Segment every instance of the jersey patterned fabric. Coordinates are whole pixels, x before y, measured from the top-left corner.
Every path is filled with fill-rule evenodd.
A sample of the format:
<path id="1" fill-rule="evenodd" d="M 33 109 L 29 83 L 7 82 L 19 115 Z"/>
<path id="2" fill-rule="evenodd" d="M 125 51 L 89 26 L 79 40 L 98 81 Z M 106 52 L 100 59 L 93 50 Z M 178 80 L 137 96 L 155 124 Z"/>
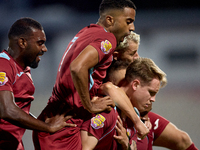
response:
<path id="1" fill-rule="evenodd" d="M 34 98 L 33 96 L 35 89 L 31 76 L 30 72 L 30 68 L 28 66 L 25 70 L 15 62 L 15 61 L 4 49 L 4 51 L 0 53 L 0 91 L 11 91 L 13 94 L 15 98 L 15 102 L 19 108 L 20 108 L 28 114 L 29 114 L 30 106 L 31 102 Z M 0 149 L 12 149 L 23 150 L 22 137 L 25 131 L 25 129 L 14 125 L 2 119 L 0 119 Z"/>
<path id="2" fill-rule="evenodd" d="M 76 139 L 80 139 L 80 135 L 79 131 L 84 119 L 88 119 L 92 117 L 83 107 L 79 96 L 74 86 L 71 75 L 70 70 L 70 64 L 81 52 L 85 48 L 89 45 L 93 46 L 97 50 L 99 57 L 98 63 L 95 67 L 90 69 L 88 77 L 89 81 L 88 85 L 91 98 L 95 95 L 97 95 L 97 90 L 101 84 L 106 75 L 106 70 L 110 65 L 112 61 L 112 54 L 116 47 L 116 39 L 114 35 L 110 32 L 106 32 L 104 28 L 100 26 L 95 24 L 90 24 L 92 25 L 86 27 L 79 31 L 76 36 L 72 39 L 67 48 L 60 62 L 57 74 L 56 82 L 53 89 L 52 96 L 50 97 L 48 105 L 42 113 L 39 118 L 44 120 L 45 115 L 51 116 L 58 111 L 60 105 L 64 103 L 69 107 L 73 107 L 73 110 L 76 114 L 76 118 L 71 119 L 66 122 L 71 123 L 77 124 L 77 128 L 71 127 L 67 127 L 61 131 L 51 135 L 43 133 L 39 133 L 38 137 L 41 142 L 40 143 L 41 149 L 48 149 L 48 145 L 51 145 L 50 150 L 53 146 L 56 150 L 57 146 L 62 145 L 63 149 L 81 149 L 81 142 Z"/>
<path id="3" fill-rule="evenodd" d="M 95 115 L 90 119 L 86 121 L 82 124 L 81 130 L 84 130 L 90 133 L 99 140 L 94 150 L 100 150 L 104 149 L 109 150 L 116 150 L 117 148 L 117 142 L 113 137 L 113 135 L 116 135 L 116 131 L 115 128 L 118 114 L 116 110 L 113 108 L 111 112 L 108 113 L 104 112 Z"/>

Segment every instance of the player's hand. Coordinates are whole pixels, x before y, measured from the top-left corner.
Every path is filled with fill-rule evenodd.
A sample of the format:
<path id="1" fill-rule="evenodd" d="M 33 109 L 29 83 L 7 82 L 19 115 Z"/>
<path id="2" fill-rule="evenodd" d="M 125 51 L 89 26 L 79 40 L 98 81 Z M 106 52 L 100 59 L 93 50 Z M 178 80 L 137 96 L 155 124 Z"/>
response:
<path id="1" fill-rule="evenodd" d="M 150 123 L 150 118 L 146 117 L 148 118 L 142 118 L 142 119 L 144 122 L 146 126 L 150 131 L 152 127 L 151 121 Z"/>
<path id="2" fill-rule="evenodd" d="M 107 111 L 111 111 L 113 109 L 111 108 L 115 106 L 115 105 L 114 101 L 108 96 L 104 96 L 106 97 L 93 97 L 92 101 L 91 99 L 92 107 L 90 109 L 90 113 L 97 113 L 107 110 Z"/>
<path id="3" fill-rule="evenodd" d="M 46 122 L 49 126 L 49 132 L 52 133 L 53 133 L 63 128 L 64 127 L 68 126 L 69 127 L 74 127 L 78 126 L 75 124 L 71 124 L 66 122 L 68 120 L 74 116 L 75 115 L 65 115 L 68 113 L 72 110 L 73 109 L 71 109 L 64 110 L 64 107 L 65 106 L 61 106 L 59 110 L 61 110 L 57 113 L 58 114 L 50 118 L 46 118 L 45 120 L 45 124 Z M 64 111 L 63 113 L 63 109 Z"/>
<path id="4" fill-rule="evenodd" d="M 137 131 L 137 136 L 142 139 L 144 139 L 149 132 L 149 130 L 144 123 L 140 120 L 141 121 L 139 121 L 134 125 L 136 126 L 134 126 Z"/>
<path id="5" fill-rule="evenodd" d="M 118 118 L 116 126 L 117 135 L 112 136 L 117 140 L 118 143 L 122 145 L 122 148 L 126 150 L 128 149 L 128 146 L 129 140 L 126 133 L 126 130 L 123 126 L 123 124 L 121 119 L 118 115 Z"/>

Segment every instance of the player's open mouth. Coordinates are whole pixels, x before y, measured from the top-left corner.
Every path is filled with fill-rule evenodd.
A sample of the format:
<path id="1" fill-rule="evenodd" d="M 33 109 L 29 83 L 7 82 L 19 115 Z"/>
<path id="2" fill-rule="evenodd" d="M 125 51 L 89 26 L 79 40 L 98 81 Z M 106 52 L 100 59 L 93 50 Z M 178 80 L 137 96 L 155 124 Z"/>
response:
<path id="1" fill-rule="evenodd" d="M 41 52 L 39 52 L 37 56 L 40 62 L 41 59 L 41 56 L 45 53 L 43 51 Z"/>
<path id="2" fill-rule="evenodd" d="M 41 54 L 37 56 L 37 57 L 40 62 L 41 58 L 42 54 Z"/>

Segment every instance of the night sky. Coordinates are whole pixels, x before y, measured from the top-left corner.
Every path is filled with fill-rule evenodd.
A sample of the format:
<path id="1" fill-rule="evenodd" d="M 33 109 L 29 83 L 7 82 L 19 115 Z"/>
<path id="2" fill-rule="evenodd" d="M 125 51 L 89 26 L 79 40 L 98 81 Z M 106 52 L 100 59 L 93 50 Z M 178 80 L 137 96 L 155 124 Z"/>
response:
<path id="1" fill-rule="evenodd" d="M 187 8 L 185 9 L 196 8 L 200 8 L 200 1 L 198 0 L 189 0 L 185 1 L 181 0 L 166 0 L 168 1 L 160 0 L 137 0 L 133 1 L 138 9 L 143 10 L 168 9 L 182 9 Z M 53 4 L 58 3 L 68 6 L 72 7 L 79 11 L 88 12 L 98 11 L 99 4 L 101 3 L 101 0 L 50 0 L 52 1 L 46 0 L 33 0 L 32 3 L 32 7 L 37 7 L 43 5 Z"/>

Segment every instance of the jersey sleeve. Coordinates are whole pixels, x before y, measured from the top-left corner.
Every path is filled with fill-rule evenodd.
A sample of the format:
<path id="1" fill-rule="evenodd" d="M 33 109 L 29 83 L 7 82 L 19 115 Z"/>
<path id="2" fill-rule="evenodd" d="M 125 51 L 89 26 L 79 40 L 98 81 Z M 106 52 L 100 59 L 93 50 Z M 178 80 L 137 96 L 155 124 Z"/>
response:
<path id="1" fill-rule="evenodd" d="M 97 114 L 89 120 L 85 121 L 82 126 L 81 129 L 82 130 L 84 130 L 90 133 L 99 140 L 109 137 L 113 137 L 115 131 L 115 127 L 117 119 L 117 114 L 114 109 L 110 112 L 108 113 L 102 112 L 104 113 Z"/>
<path id="2" fill-rule="evenodd" d="M 156 140 L 158 138 L 165 128 L 170 122 L 171 121 L 169 121 L 163 117 L 155 113 L 151 112 L 150 113 L 149 111 L 148 116 L 150 119 L 150 121 L 152 125 L 152 129 L 154 133 L 154 140 Z"/>
<path id="3" fill-rule="evenodd" d="M 15 81 L 15 77 L 13 68 L 10 63 L 7 59 L 1 58 L 0 61 L 0 91 L 12 91 L 13 93 L 13 89 L 12 89 L 14 81 Z"/>
<path id="4" fill-rule="evenodd" d="M 98 36 L 92 35 L 94 36 L 94 40 L 89 44 L 92 46 L 98 51 L 99 57 L 99 62 L 106 57 L 106 58 L 111 56 L 114 51 L 116 47 L 116 40 L 115 36 L 111 33 L 107 33 L 103 32 L 104 33 L 99 33 Z"/>

